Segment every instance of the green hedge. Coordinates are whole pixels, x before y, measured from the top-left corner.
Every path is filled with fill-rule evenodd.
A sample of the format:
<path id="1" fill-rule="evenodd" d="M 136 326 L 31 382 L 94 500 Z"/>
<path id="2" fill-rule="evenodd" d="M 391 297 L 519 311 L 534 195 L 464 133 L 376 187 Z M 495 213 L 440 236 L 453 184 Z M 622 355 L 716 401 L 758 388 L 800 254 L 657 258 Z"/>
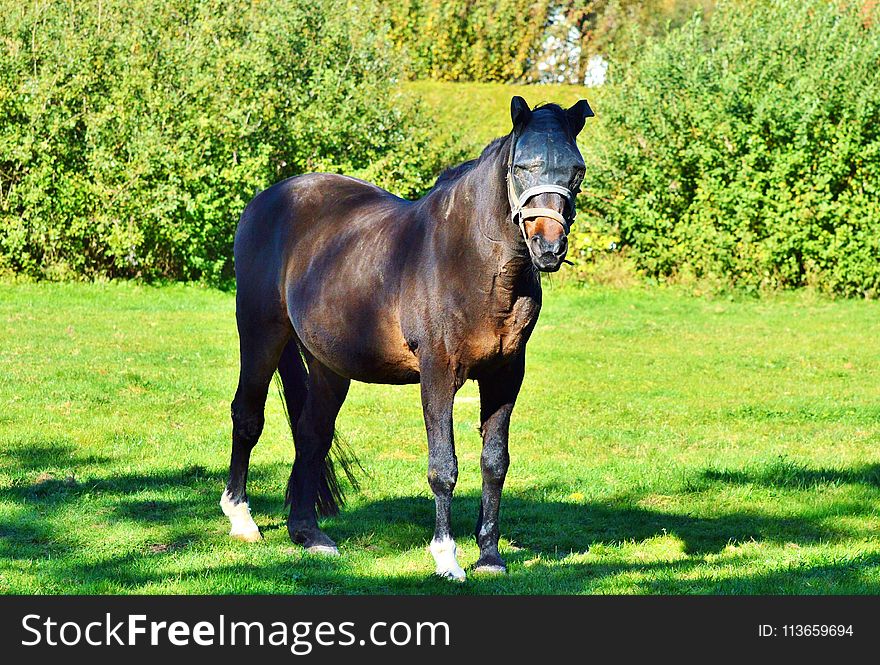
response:
<path id="1" fill-rule="evenodd" d="M 751 290 L 812 285 L 832 293 L 872 297 L 880 288 L 880 25 L 863 4 L 820 0 L 765 0 L 752 3 L 721 3 L 709 21 L 697 18 L 652 46 L 628 71 L 627 77 L 606 90 L 596 114 L 605 135 L 588 171 L 588 201 L 601 225 L 618 231 L 638 266 L 653 277 L 682 276 L 720 280 Z"/>
<path id="2" fill-rule="evenodd" d="M 508 82 L 521 80 L 531 71 L 534 56 L 539 52 L 554 5 L 569 5 L 571 0 L 555 4 L 552 0 L 402 0 L 398 2 L 383 0 L 361 0 L 380 41 L 388 41 L 393 45 L 409 78 L 445 81 L 483 81 Z"/>
<path id="3" fill-rule="evenodd" d="M 79 0 L 75 3 L 0 1 L 0 268 L 42 277 L 96 276 L 222 280 L 230 275 L 232 238 L 240 211 L 257 190 L 293 173 L 321 170 L 362 174 L 407 196 L 423 190 L 440 167 L 458 155 L 431 143 L 427 124 L 411 105 L 398 102 L 390 56 L 365 36 L 371 31 L 352 20 L 345 1 L 321 0 L 276 3 L 239 0 Z"/>
<path id="4" fill-rule="evenodd" d="M 353 6 L 373 25 L 376 39 L 392 44 L 398 55 L 405 75 L 412 80 L 503 82 L 583 82 L 591 56 L 601 54 L 621 67 L 639 50 L 644 39 L 655 37 L 687 20 L 697 6 L 711 10 L 714 0 L 398 0 L 353 0 Z"/>

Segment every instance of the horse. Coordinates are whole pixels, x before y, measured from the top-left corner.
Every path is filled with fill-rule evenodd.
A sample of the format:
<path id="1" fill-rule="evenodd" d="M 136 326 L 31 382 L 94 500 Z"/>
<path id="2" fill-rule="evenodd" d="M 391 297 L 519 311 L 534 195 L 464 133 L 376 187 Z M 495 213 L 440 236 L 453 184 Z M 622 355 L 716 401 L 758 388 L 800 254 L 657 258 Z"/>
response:
<path id="1" fill-rule="evenodd" d="M 480 553 L 474 572 L 503 574 L 507 568 L 499 552 L 499 506 L 509 464 L 508 437 L 511 415 L 524 377 L 526 345 L 538 319 L 542 301 L 540 273 L 558 271 L 566 256 L 575 198 L 586 169 L 575 139 L 593 112 L 585 99 L 566 109 L 552 103 L 531 108 L 518 95 L 511 100 L 511 133 L 492 141 L 477 158 L 443 172 L 425 196 L 405 201 L 373 184 L 339 174 L 313 173 L 290 177 L 255 195 L 242 213 L 235 236 L 236 318 L 240 344 L 240 375 L 231 408 L 232 446 L 229 475 L 220 506 L 231 522 L 230 536 L 253 543 L 262 536 L 250 513 L 246 485 L 250 455 L 262 432 L 267 391 L 277 370 L 294 440 L 295 457 L 286 492 L 289 539 L 314 553 L 338 555 L 336 543 L 318 526 L 317 515 L 335 515 L 344 501 L 330 451 L 335 439 L 335 422 L 352 380 L 385 384 L 419 384 L 428 448 L 427 480 L 435 498 L 436 524 L 429 548 L 440 576 L 461 582 L 467 576 L 458 562 L 449 520 L 458 471 L 453 435 L 453 399 L 467 378 L 479 385 L 482 495 L 475 533 Z"/>

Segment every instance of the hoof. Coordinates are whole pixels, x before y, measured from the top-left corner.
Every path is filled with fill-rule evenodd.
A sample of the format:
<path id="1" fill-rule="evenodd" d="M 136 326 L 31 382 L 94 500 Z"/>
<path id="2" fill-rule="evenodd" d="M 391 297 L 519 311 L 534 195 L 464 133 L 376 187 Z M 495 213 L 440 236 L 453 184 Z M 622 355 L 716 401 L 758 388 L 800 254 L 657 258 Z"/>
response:
<path id="1" fill-rule="evenodd" d="M 507 573 L 507 569 L 505 564 L 497 552 L 480 558 L 476 563 L 474 568 L 474 572 L 482 574 L 493 575 L 502 575 Z"/>
<path id="2" fill-rule="evenodd" d="M 429 548 L 431 553 L 435 560 L 436 566 L 435 574 L 443 578 L 461 582 L 465 581 L 466 577 L 465 572 L 457 562 L 456 553 L 457 550 L 454 542 L 450 537 L 440 541 L 432 540 Z"/>
<path id="3" fill-rule="evenodd" d="M 438 569 L 435 573 L 438 577 L 456 582 L 462 583 L 466 581 L 466 575 L 463 569 L 459 568 L 457 571 L 453 570 L 448 570 L 442 571 Z"/>
<path id="4" fill-rule="evenodd" d="M 244 542 L 253 543 L 261 541 L 264 538 L 258 528 L 256 531 L 252 531 L 236 532 L 235 530 L 231 530 L 229 534 L 232 538 Z"/>
<path id="5" fill-rule="evenodd" d="M 336 546 L 320 545 L 314 545 L 306 548 L 306 551 L 311 554 L 334 557 L 340 556 L 339 550 Z"/>
<path id="6" fill-rule="evenodd" d="M 289 527 L 289 534 L 292 542 L 301 545 L 310 553 L 331 556 L 339 556 L 339 551 L 335 542 L 317 527 L 307 527 L 303 529 L 293 529 Z"/>

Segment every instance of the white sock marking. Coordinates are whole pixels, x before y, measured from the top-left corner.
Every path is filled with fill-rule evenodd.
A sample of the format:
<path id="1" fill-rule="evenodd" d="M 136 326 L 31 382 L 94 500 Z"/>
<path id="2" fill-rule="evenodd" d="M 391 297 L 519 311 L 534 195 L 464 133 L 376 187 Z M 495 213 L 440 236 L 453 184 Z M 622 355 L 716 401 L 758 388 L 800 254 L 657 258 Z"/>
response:
<path id="1" fill-rule="evenodd" d="M 445 538 L 442 540 L 432 540 L 430 544 L 430 550 L 436 564 L 436 574 L 446 578 L 458 581 L 464 581 L 466 576 L 464 571 L 458 563 L 456 556 L 457 549 L 453 538 Z"/>
<path id="2" fill-rule="evenodd" d="M 237 537 L 249 541 L 259 540 L 261 536 L 258 528 L 251 515 L 248 502 L 243 502 L 236 504 L 233 503 L 231 498 L 225 490 L 220 500 L 220 505 L 225 515 L 229 518 L 231 525 L 230 536 Z"/>

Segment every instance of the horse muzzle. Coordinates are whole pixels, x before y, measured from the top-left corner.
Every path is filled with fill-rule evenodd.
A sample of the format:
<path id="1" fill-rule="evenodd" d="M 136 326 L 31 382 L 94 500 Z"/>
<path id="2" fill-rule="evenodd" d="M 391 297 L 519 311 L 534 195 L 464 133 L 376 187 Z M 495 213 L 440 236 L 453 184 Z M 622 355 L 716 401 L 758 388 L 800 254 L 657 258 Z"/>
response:
<path id="1" fill-rule="evenodd" d="M 511 204 L 512 218 L 519 226 L 534 265 L 539 271 L 552 272 L 559 270 L 568 250 L 567 236 L 575 214 L 574 201 L 574 193 L 565 187 L 554 185 L 540 185 L 528 189 L 518 195 L 512 184 L 512 177 L 508 177 L 508 191 Z M 523 205 L 527 202 L 534 204 L 527 207 Z"/>
<path id="2" fill-rule="evenodd" d="M 568 200 L 562 200 L 557 192 L 539 194 L 532 200 L 541 207 L 522 208 L 518 211 L 520 227 L 533 264 L 539 271 L 554 272 L 560 269 L 569 248 L 568 235 L 572 222 L 565 217 L 565 213 L 570 207 Z"/>
<path id="3" fill-rule="evenodd" d="M 533 265 L 539 270 L 545 272 L 554 272 L 559 270 L 566 256 L 568 248 L 568 241 L 566 233 L 560 229 L 554 234 L 539 227 L 527 240 L 527 245 Z M 547 226 L 554 225 L 553 220 Z M 538 220 L 539 225 L 541 220 Z"/>

